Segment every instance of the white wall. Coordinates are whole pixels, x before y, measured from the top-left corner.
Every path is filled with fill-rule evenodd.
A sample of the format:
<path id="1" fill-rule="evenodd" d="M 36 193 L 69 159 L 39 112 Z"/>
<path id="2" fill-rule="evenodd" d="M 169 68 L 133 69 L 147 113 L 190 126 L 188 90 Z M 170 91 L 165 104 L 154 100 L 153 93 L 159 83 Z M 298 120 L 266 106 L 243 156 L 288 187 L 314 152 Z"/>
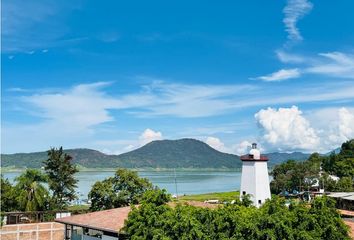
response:
<path id="1" fill-rule="evenodd" d="M 251 194 L 251 199 L 255 206 L 259 207 L 260 205 L 264 203 L 266 199 L 270 199 L 271 198 L 269 182 L 269 178 L 267 165 L 267 161 L 243 161 L 242 172 L 241 183 L 240 198 L 245 190 L 246 194 Z M 258 203 L 259 200 L 261 200 L 261 204 Z"/>

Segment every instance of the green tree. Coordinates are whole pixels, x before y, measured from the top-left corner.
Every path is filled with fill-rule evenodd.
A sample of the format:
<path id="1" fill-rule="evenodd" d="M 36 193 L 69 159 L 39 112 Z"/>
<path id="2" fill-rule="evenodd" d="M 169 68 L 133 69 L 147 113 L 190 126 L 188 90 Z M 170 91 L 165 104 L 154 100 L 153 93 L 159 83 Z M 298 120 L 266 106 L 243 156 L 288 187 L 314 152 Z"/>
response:
<path id="1" fill-rule="evenodd" d="M 126 206 L 139 203 L 144 192 L 153 188 L 152 184 L 145 178 L 140 178 L 137 173 L 137 172 L 125 169 L 118 169 L 113 177 L 108 178 L 102 181 L 97 181 L 93 186 L 88 196 L 91 201 L 91 209 L 95 211 L 104 209 L 108 209 L 117 207 Z"/>
<path id="2" fill-rule="evenodd" d="M 53 194 L 53 203 L 54 207 L 60 209 L 66 206 L 68 202 L 73 200 L 76 198 L 75 189 L 77 185 L 78 180 L 74 176 L 78 171 L 75 165 L 73 165 L 71 156 L 63 152 L 63 147 L 58 148 L 60 149 L 52 148 L 47 152 L 48 156 L 48 159 L 44 161 L 44 168 L 48 176 L 49 180 L 49 187 Z"/>
<path id="3" fill-rule="evenodd" d="M 344 142 L 341 147 L 340 154 L 342 156 L 348 158 L 354 158 L 354 139 L 351 139 L 351 140 Z"/>
<path id="4" fill-rule="evenodd" d="M 273 177 L 271 184 L 271 192 L 277 194 L 284 191 L 288 191 L 290 192 L 294 190 L 302 191 L 303 189 L 307 189 L 311 187 L 319 177 L 320 167 L 320 159 L 317 153 L 311 155 L 310 160 L 302 162 L 297 162 L 293 160 L 289 160 L 285 162 L 274 167 L 273 171 L 271 173 Z"/>
<path id="5" fill-rule="evenodd" d="M 13 211 L 18 209 L 18 203 L 17 198 L 18 194 L 14 186 L 10 183 L 8 179 L 3 178 L 2 174 L 0 177 L 1 189 L 1 193 L 0 197 L 1 203 L 1 212 L 6 212 Z"/>
<path id="6" fill-rule="evenodd" d="M 150 190 L 145 191 L 145 192 L 142 197 L 140 202 L 143 203 L 151 203 L 157 206 L 163 205 L 171 200 L 171 195 L 167 193 L 168 192 L 164 189 L 155 188 Z"/>
<path id="7" fill-rule="evenodd" d="M 341 192 L 350 192 L 354 190 L 354 188 L 353 181 L 351 177 L 343 177 L 336 183 L 335 188 L 335 190 Z"/>
<path id="8" fill-rule="evenodd" d="M 117 196 L 113 189 L 113 178 L 109 178 L 102 181 L 97 181 L 92 187 L 89 193 L 88 198 L 90 199 L 91 203 L 90 209 L 95 211 L 114 208 L 114 207 L 119 204 L 116 203 L 117 199 Z"/>
<path id="9" fill-rule="evenodd" d="M 34 169 L 28 169 L 18 177 L 14 180 L 17 182 L 16 186 L 16 190 L 18 195 L 17 199 L 20 207 L 20 210 L 25 211 L 32 211 L 47 210 L 48 208 L 49 197 L 49 193 L 43 184 L 47 183 L 47 177 L 43 173 L 38 170 Z"/>
<path id="10" fill-rule="evenodd" d="M 354 139 L 352 139 L 342 144 L 341 149 L 339 154 L 331 154 L 330 158 L 327 163 L 326 161 L 327 166 L 330 162 L 331 169 L 328 169 L 328 171 L 338 176 L 339 177 L 349 177 L 354 178 Z"/>
<path id="11" fill-rule="evenodd" d="M 348 236 L 348 229 L 344 224 L 331 201 L 326 198 L 315 199 L 313 204 L 310 208 L 301 203 L 292 204 L 288 207 L 285 206 L 284 200 L 277 198 L 273 198 L 258 209 L 254 207 L 247 207 L 240 205 L 225 205 L 215 209 L 200 208 L 191 206 L 178 204 L 175 208 L 167 205 L 157 205 L 150 201 L 144 202 L 137 208 L 133 207 L 123 230 L 128 235 L 130 239 L 145 239 L 149 240 L 158 239 L 168 239 L 172 240 L 185 239 L 191 240 L 198 239 L 220 240 L 233 239 L 233 240 L 240 239 L 244 240 L 269 239 L 275 240 L 288 239 L 306 240 L 335 239 L 350 239 Z"/>

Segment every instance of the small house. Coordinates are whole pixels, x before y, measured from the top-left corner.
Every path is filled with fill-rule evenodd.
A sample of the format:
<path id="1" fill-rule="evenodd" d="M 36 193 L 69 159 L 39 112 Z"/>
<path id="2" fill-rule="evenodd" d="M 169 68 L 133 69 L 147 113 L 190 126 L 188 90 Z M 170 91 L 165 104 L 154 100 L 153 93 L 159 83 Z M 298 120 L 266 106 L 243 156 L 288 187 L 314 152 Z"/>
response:
<path id="1" fill-rule="evenodd" d="M 129 212 L 131 211 L 131 207 L 122 207 L 113 209 L 94 212 L 83 214 L 64 217 L 55 219 L 54 221 L 65 225 L 65 229 L 64 238 L 66 240 L 118 240 L 125 239 L 124 235 L 119 232 L 124 226 L 124 222 L 128 217 Z"/>

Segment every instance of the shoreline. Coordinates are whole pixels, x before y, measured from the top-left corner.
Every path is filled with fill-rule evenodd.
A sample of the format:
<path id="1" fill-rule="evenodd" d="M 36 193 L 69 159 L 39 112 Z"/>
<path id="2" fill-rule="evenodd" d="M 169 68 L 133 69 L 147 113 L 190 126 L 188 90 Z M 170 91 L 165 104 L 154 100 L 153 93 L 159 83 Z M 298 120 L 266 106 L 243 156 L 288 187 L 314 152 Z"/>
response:
<path id="1" fill-rule="evenodd" d="M 227 168 L 229 169 L 223 168 L 125 168 L 127 169 L 136 171 L 141 172 L 145 171 L 164 172 L 173 172 L 174 170 L 179 171 L 195 172 L 202 171 L 226 172 L 241 172 L 241 168 Z M 106 172 L 115 172 L 119 167 L 115 168 L 77 168 L 79 169 L 79 173 L 82 172 L 95 172 L 99 171 Z M 1 173 L 22 172 L 29 168 L 2 168 L 1 166 Z"/>

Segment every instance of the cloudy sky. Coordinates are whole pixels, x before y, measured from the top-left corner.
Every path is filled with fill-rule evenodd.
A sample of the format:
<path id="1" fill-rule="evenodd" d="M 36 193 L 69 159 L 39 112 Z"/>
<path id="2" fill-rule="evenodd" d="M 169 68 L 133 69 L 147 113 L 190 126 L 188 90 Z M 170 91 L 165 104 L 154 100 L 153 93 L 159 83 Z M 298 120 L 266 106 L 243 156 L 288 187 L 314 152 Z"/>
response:
<path id="1" fill-rule="evenodd" d="M 281 151 L 326 152 L 339 146 L 343 141 L 354 137 L 354 28 L 353 1 L 299 0 L 266 1 L 262 0 L 212 2 L 201 1 L 107 1 L 71 0 L 64 1 L 46 0 L 3 0 L 2 5 L 2 153 L 45 151 L 51 146 L 69 148 L 83 147 L 96 149 L 108 153 L 119 153 L 128 151 L 157 139 L 177 139 L 187 137 L 199 139 L 221 151 L 239 154 L 244 153 L 251 142 L 257 141 L 265 151 Z"/>

